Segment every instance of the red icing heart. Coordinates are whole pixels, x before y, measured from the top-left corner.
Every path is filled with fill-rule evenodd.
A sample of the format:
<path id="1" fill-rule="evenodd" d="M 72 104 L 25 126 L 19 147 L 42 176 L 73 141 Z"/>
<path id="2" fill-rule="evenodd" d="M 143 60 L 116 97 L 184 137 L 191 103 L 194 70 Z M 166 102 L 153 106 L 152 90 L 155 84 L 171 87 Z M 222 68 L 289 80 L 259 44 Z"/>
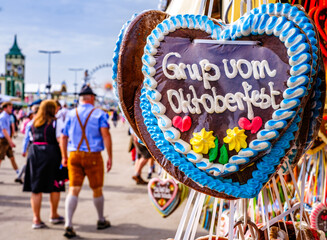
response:
<path id="1" fill-rule="evenodd" d="M 184 118 L 182 118 L 179 116 L 175 116 L 172 121 L 173 125 L 174 126 L 180 130 L 182 132 L 188 131 L 190 128 L 192 124 L 192 121 L 190 117 L 188 116 L 184 116 Z"/>
<path id="2" fill-rule="evenodd" d="M 321 215 L 321 219 L 325 221 L 327 220 L 327 215 Z"/>
<path id="3" fill-rule="evenodd" d="M 239 119 L 238 123 L 240 127 L 246 130 L 251 130 L 252 135 L 253 134 L 256 133 L 260 129 L 262 125 L 262 121 L 261 117 L 255 117 L 252 121 L 251 123 L 247 118 L 243 117 Z"/>

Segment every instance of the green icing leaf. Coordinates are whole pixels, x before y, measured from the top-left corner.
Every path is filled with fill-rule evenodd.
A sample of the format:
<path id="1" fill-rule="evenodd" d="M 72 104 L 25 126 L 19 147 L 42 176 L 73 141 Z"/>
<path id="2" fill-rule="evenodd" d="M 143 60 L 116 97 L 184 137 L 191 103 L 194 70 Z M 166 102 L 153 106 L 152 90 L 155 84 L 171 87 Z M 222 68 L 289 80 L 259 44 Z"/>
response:
<path id="1" fill-rule="evenodd" d="M 223 165 L 228 163 L 228 152 L 226 147 L 224 143 L 223 146 L 220 148 L 220 152 L 219 163 L 223 164 Z"/>
<path id="2" fill-rule="evenodd" d="M 218 154 L 218 139 L 217 136 L 214 142 L 215 143 L 215 147 L 209 150 L 209 162 L 212 162 L 217 158 Z"/>

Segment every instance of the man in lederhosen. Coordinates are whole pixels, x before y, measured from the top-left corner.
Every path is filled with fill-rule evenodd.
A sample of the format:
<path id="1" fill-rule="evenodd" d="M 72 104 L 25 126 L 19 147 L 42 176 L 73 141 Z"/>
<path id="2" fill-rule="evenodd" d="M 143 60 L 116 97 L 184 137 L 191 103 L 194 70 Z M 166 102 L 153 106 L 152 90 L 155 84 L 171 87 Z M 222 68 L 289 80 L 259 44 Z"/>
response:
<path id="1" fill-rule="evenodd" d="M 98 214 L 99 219 L 97 223 L 97 229 L 104 229 L 110 227 L 110 222 L 105 219 L 103 214 L 104 210 L 104 199 L 102 191 L 104 176 L 104 165 L 101 153 L 105 146 L 108 156 L 108 160 L 106 164 L 107 172 L 109 172 L 112 166 L 112 149 L 111 136 L 109 131 L 108 114 L 101 110 L 94 107 L 95 97 L 96 95 L 88 85 L 84 85 L 79 94 L 79 106 L 68 113 L 66 117 L 65 125 L 61 139 L 62 165 L 68 167 L 69 179 L 69 192 L 66 198 L 65 205 L 66 218 L 65 227 L 65 237 L 70 238 L 75 237 L 76 234 L 72 226 L 72 218 L 77 205 L 79 193 L 85 176 L 88 177 L 90 187 L 93 191 L 93 201 Z M 69 158 L 67 154 L 67 148 L 69 152 Z"/>
<path id="2" fill-rule="evenodd" d="M 10 160 L 13 168 L 16 172 L 17 176 L 15 182 L 23 183 L 20 177 L 19 176 L 19 170 L 13 153 L 13 149 L 16 145 L 14 143 L 12 139 L 12 131 L 10 119 L 10 114 L 12 114 L 12 112 L 13 106 L 11 102 L 5 102 L 1 104 L 2 111 L 0 115 L 0 165 L 3 160 L 4 160 L 6 155 Z"/>

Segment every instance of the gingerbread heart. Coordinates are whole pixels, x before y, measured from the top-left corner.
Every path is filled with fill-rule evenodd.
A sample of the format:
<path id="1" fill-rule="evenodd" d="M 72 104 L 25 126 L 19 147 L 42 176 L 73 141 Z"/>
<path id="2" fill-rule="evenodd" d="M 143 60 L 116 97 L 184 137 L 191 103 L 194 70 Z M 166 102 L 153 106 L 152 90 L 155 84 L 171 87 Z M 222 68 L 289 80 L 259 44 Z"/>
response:
<path id="1" fill-rule="evenodd" d="M 259 13 L 265 8 L 258 9 L 229 26 L 217 25 L 204 16 L 180 15 L 163 20 L 148 37 L 143 60 L 144 88 L 140 84 L 135 93 L 133 108 L 136 124 L 142 139 L 155 159 L 175 178 L 193 188 L 211 195 L 228 198 L 239 197 L 254 197 L 274 173 L 285 158 L 291 157 L 296 160 L 303 152 L 305 145 L 316 131 L 313 127 L 315 113 L 318 120 L 320 114 L 316 103 L 321 99 L 320 88 L 316 87 L 319 56 L 318 58 L 315 34 L 304 34 L 301 29 L 310 28 L 310 22 L 302 11 L 287 4 L 264 5 L 268 14 Z M 256 135 L 247 130 L 238 128 L 239 118 L 246 118 L 252 121 L 255 116 L 261 117 L 263 124 Z M 187 132 L 173 124 L 173 118 L 177 115 L 181 117 L 188 115 L 191 119 L 191 125 Z M 219 162 L 220 156 L 227 155 L 228 163 Z M 240 45 L 234 40 L 247 42 L 253 45 Z M 139 29 L 129 29 L 137 34 Z M 224 42 L 209 42 L 216 39 Z M 209 160 L 209 155 L 217 157 Z M 121 102 L 128 102 L 123 97 Z M 299 147 L 295 146 L 299 140 Z"/>
<path id="2" fill-rule="evenodd" d="M 175 207 L 178 205 L 180 196 L 178 190 L 179 190 L 178 186 L 175 181 L 171 179 L 163 180 L 156 178 L 152 178 L 148 185 L 148 194 L 154 206 L 161 215 L 165 217 L 169 215 L 173 212 Z"/>
<path id="3" fill-rule="evenodd" d="M 310 219 L 312 227 L 323 231 L 323 232 L 327 233 L 327 208 L 326 204 L 322 203 L 320 203 L 315 207 L 310 216 Z"/>
<path id="4" fill-rule="evenodd" d="M 272 17 L 262 14 L 247 16 L 228 28 L 222 29 L 203 16 L 178 16 L 167 19 L 157 26 L 149 37 L 143 58 L 145 78 L 144 82 L 147 100 L 151 105 L 151 111 L 158 120 L 158 127 L 163 133 L 164 138 L 174 146 L 175 151 L 183 154 L 190 163 L 194 163 L 197 168 L 215 176 L 238 171 L 240 165 L 252 162 L 250 158 L 265 153 L 281 135 L 278 129 L 288 129 L 287 119 L 291 123 L 297 114 L 300 103 L 305 104 L 307 99 L 304 95 L 310 78 L 311 60 L 300 62 L 301 66 L 306 66 L 300 74 L 293 71 L 300 66 L 294 62 L 293 66 L 288 66 L 286 46 L 278 39 L 274 37 L 255 35 L 251 36 L 251 40 L 258 41 L 270 51 L 265 53 L 265 49 L 260 46 L 244 46 L 236 48 L 235 45 L 228 45 L 204 44 L 196 44 L 188 39 L 211 39 L 220 38 L 225 40 L 239 38 L 247 36 L 252 32 L 258 32 L 259 26 L 254 24 L 269 21 L 280 24 L 288 22 L 289 28 L 298 33 L 298 29 L 284 18 Z M 238 117 L 243 112 L 249 119 L 253 119 L 255 115 L 260 116 L 266 125 L 256 136 L 247 135 L 237 127 Z M 229 162 L 224 165 L 217 163 L 209 163 L 207 156 L 209 150 L 215 147 L 215 138 L 221 144 L 225 143 L 229 145 Z M 192 122 L 198 123 L 191 126 L 190 134 L 181 134 L 171 123 L 173 115 L 182 113 L 187 114 L 192 114 Z M 303 82 L 296 88 L 287 88 L 285 82 L 293 77 L 309 80 Z M 276 46 L 280 49 L 285 49 L 284 54 L 272 54 L 269 44 Z M 255 108 L 256 103 L 243 101 L 248 95 L 250 100 L 258 92 L 257 102 L 262 102 Z M 269 125 L 283 124 L 282 126 L 273 128 Z M 302 94 L 292 94 L 297 90 L 301 90 Z M 306 42 L 307 38 L 304 34 L 301 41 Z M 260 27 L 262 34 L 265 33 L 264 27 Z M 154 126 L 148 125 L 148 132 Z M 272 62 L 266 60 L 267 54 Z M 293 76 L 287 76 L 289 70 Z M 258 59 L 258 52 L 263 55 Z M 248 105 L 245 112 L 244 104 Z M 263 108 L 267 114 L 262 114 Z M 280 82 L 276 79 L 285 79 Z M 291 131 L 296 127 L 296 122 Z M 308 50 L 305 54 L 311 54 Z M 228 91 L 233 88 L 233 92 Z M 287 93 L 282 96 L 282 92 Z"/>
<path id="5" fill-rule="evenodd" d="M 113 63 L 113 77 L 116 94 L 120 99 L 124 99 L 124 101 L 120 101 L 120 107 L 124 115 L 136 134 L 140 137 L 140 135 L 136 126 L 134 118 L 134 105 L 133 107 L 135 93 L 140 84 L 142 84 L 143 79 L 143 75 L 141 70 L 142 66 L 141 58 L 143 54 L 143 49 L 146 43 L 146 38 L 151 32 L 155 26 L 165 19 L 169 15 L 160 11 L 153 10 L 149 11 L 146 11 L 136 16 L 133 16 L 132 20 L 127 22 L 123 27 L 119 35 L 114 53 Z"/>
<path id="6" fill-rule="evenodd" d="M 150 11 L 145 11 L 137 15 L 133 15 L 132 19 L 126 22 L 123 26 L 119 34 L 114 52 L 112 69 L 113 73 L 112 78 L 114 82 L 115 95 L 120 99 L 119 106 L 126 119 L 130 124 L 134 131 L 140 138 L 142 137 L 139 133 L 135 122 L 134 109 L 135 96 L 138 88 L 143 83 L 142 64 L 141 58 L 143 54 L 143 50 L 146 43 L 147 37 L 156 26 L 166 18 L 168 17 L 168 14 L 164 12 L 155 10 L 148 10 Z M 220 23 L 215 20 L 215 24 L 220 25 Z"/>
<path id="7" fill-rule="evenodd" d="M 313 48 L 313 58 L 318 60 L 314 71 L 317 74 L 313 74 L 311 81 L 314 83 L 314 89 L 311 94 L 310 99 L 310 104 L 307 104 L 303 112 L 304 114 L 302 117 L 301 125 L 305 126 L 309 126 L 309 128 L 305 127 L 301 127 L 296 137 L 297 141 L 295 142 L 290 154 L 286 154 L 285 161 L 288 161 L 292 166 L 296 165 L 298 159 L 302 156 L 303 152 L 308 150 L 312 145 L 313 140 L 316 139 L 319 129 L 325 98 L 325 76 L 323 59 L 319 50 L 320 45 L 319 42 L 319 33 L 313 21 L 309 16 L 310 12 L 307 14 L 303 11 L 297 11 L 303 9 L 298 6 L 292 6 L 289 4 L 284 4 L 278 3 L 274 4 L 262 5 L 262 6 L 251 11 L 254 13 L 266 13 L 270 15 L 283 16 L 289 20 L 294 22 L 297 26 L 301 26 L 303 31 L 305 32 Z M 285 162 L 282 167 L 284 173 L 288 173 L 288 166 Z M 310 14 L 314 14 L 313 10 Z"/>

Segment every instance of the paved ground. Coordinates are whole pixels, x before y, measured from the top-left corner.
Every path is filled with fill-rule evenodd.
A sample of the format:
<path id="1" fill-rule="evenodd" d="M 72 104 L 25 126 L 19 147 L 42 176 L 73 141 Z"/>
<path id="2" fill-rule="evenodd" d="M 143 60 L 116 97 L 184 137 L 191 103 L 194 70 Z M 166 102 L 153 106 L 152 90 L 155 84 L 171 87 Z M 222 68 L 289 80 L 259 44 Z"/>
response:
<path id="1" fill-rule="evenodd" d="M 86 181 L 84 184 L 73 220 L 80 239 L 100 240 L 103 239 L 130 239 L 149 240 L 166 239 L 174 236 L 185 205 L 185 201 L 169 218 L 162 218 L 152 206 L 148 198 L 146 186 L 137 186 L 131 178 L 134 168 L 129 153 L 127 153 L 129 138 L 127 134 L 128 126 L 120 124 L 117 128 L 111 129 L 112 138 L 114 143 L 113 148 L 113 168 L 110 173 L 105 175 L 105 184 L 104 188 L 105 202 L 105 216 L 112 222 L 112 227 L 108 229 L 99 231 L 94 228 L 97 220 L 97 216 L 92 199 L 92 193 Z M 32 220 L 32 211 L 30 205 L 30 193 L 22 193 L 22 186 L 14 182 L 15 174 L 7 158 L 2 164 L 0 170 L 0 239 L 17 240 L 43 239 L 50 240 L 65 239 L 63 236 L 63 225 L 54 225 L 48 224 L 50 229 L 34 230 L 31 228 Z M 15 140 L 16 145 L 15 154 L 19 166 L 23 165 L 26 159 L 21 156 L 21 145 L 22 137 L 20 134 Z M 41 212 L 43 221 L 47 222 L 49 215 L 49 194 L 44 194 Z M 64 201 L 67 191 L 62 194 L 59 206 L 59 213 L 64 215 Z M 146 177 L 147 167 L 143 171 L 144 178 Z"/>

